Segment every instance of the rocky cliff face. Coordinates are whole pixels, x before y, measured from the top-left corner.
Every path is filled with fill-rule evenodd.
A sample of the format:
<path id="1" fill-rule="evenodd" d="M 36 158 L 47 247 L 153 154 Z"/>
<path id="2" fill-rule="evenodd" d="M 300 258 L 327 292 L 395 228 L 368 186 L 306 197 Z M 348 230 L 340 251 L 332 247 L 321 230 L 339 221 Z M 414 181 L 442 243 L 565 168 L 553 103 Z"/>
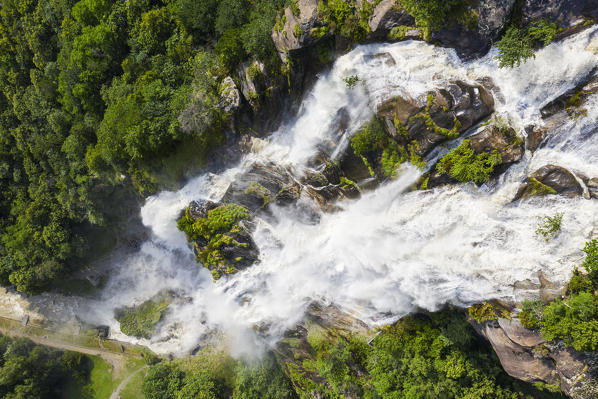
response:
<path id="1" fill-rule="evenodd" d="M 581 353 L 560 344 L 553 344 L 546 342 L 538 331 L 530 330 L 523 327 L 518 319 L 497 318 L 499 319 L 480 324 L 473 320 L 469 321 L 479 334 L 489 341 L 498 356 L 505 371 L 510 375 L 518 379 L 532 383 L 540 382 L 560 389 L 567 395 L 576 399 L 588 399 L 595 398 L 598 393 L 598 384 L 592 375 L 598 365 L 596 354 Z"/>

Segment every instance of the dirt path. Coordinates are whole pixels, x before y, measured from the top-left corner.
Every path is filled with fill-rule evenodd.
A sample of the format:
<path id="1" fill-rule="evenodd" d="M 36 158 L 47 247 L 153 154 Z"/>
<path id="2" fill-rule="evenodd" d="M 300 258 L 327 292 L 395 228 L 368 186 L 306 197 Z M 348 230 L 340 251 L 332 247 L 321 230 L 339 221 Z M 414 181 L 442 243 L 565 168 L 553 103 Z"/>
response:
<path id="1" fill-rule="evenodd" d="M 126 355 L 113 352 L 101 349 L 97 349 L 76 345 L 69 344 L 42 337 L 34 336 L 17 331 L 5 331 L 7 336 L 27 338 L 37 344 L 52 347 L 58 349 L 82 353 L 89 355 L 101 357 L 112 365 L 115 370 L 121 370 L 126 362 Z"/>
<path id="2" fill-rule="evenodd" d="M 137 374 L 148 367 L 147 365 L 144 366 L 136 370 L 127 376 L 119 385 L 111 395 L 109 399 L 119 399 L 119 395 L 121 390 L 128 384 L 131 379 L 132 378 Z"/>

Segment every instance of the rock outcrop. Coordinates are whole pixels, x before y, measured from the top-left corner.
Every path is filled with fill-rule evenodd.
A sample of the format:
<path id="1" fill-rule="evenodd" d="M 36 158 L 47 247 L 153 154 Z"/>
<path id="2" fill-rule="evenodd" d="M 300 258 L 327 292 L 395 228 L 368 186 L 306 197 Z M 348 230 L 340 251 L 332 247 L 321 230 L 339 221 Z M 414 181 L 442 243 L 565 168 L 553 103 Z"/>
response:
<path id="1" fill-rule="evenodd" d="M 525 151 L 523 141 L 512 128 L 503 126 L 497 126 L 492 124 L 472 136 L 468 140 L 468 145 L 476 155 L 492 153 L 498 153 L 500 156 L 500 161 L 495 166 L 491 174 L 492 176 L 496 176 L 502 173 L 512 164 L 519 161 L 523 156 Z M 445 184 L 456 183 L 457 181 L 446 174 L 439 172 L 434 166 L 427 182 L 427 187 L 432 188 Z"/>
<path id="2" fill-rule="evenodd" d="M 403 7 L 398 4 L 395 0 L 382 0 L 375 8 L 370 18 L 369 23 L 372 38 L 385 38 L 391 30 L 392 28 L 402 26 L 415 26 L 415 19 L 405 11 Z"/>
<path id="3" fill-rule="evenodd" d="M 585 20 L 589 20 L 598 19 L 598 3 L 594 0 L 525 0 L 521 9 L 521 13 L 523 20 L 526 24 L 539 19 L 546 18 L 557 22 L 561 28 L 571 27 Z"/>
<path id="4" fill-rule="evenodd" d="M 286 54 L 312 46 L 322 39 L 327 34 L 322 31 L 317 30 L 325 24 L 318 18 L 318 0 L 297 0 L 294 7 L 286 7 L 283 17 L 279 20 L 272 33 L 272 37 L 277 50 L 282 54 Z"/>
<path id="5" fill-rule="evenodd" d="M 533 173 L 520 187 L 516 195 L 514 200 L 536 196 L 553 195 L 557 194 L 569 197 L 584 196 L 584 186 L 582 178 L 577 176 L 570 171 L 560 166 L 554 165 L 545 165 Z"/>
<path id="6" fill-rule="evenodd" d="M 596 361 L 592 355 L 578 352 L 561 344 L 555 345 L 546 342 L 538 331 L 525 329 L 517 319 L 500 318 L 496 320 L 480 323 L 470 319 L 470 323 L 480 335 L 489 341 L 500 360 L 505 371 L 510 375 L 516 378 L 531 383 L 540 382 L 559 387 L 566 394 L 572 397 L 580 399 L 587 399 L 594 398 L 594 393 L 583 393 L 588 391 L 586 373 L 588 365 Z"/>
<path id="7" fill-rule="evenodd" d="M 494 111 L 494 100 L 489 88 L 482 84 L 472 85 L 457 81 L 429 93 L 425 96 L 415 99 L 411 98 L 406 95 L 385 101 L 378 106 L 377 113 L 378 117 L 384 120 L 390 135 L 396 140 L 405 144 L 415 141 L 417 145 L 417 154 L 421 156 L 427 154 L 439 144 L 451 138 L 455 138 Z"/>

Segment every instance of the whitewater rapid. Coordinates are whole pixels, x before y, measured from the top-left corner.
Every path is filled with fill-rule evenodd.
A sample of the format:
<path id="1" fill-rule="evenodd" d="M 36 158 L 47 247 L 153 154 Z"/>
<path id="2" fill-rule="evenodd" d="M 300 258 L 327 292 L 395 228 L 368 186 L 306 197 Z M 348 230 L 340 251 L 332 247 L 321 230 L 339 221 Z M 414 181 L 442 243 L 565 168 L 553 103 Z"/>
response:
<path id="1" fill-rule="evenodd" d="M 597 233 L 598 201 L 553 196 L 513 205 L 509 204 L 522 180 L 536 169 L 550 162 L 598 177 L 598 136 L 590 133 L 598 123 L 598 94 L 587 100 L 588 117 L 567 121 L 550 132 L 545 146 L 513 166 L 496 182 L 479 187 L 469 184 L 444 187 L 428 191 L 406 192 L 421 174 L 416 168 L 405 166 L 398 178 L 355 200 L 341 201 L 338 212 L 322 215 L 318 224 L 305 224 L 294 208 L 272 209 L 278 222 L 258 221 L 254 238 L 260 249 L 260 263 L 233 276 L 214 283 L 209 272 L 196 262 L 184 235 L 176 229 L 176 218 L 189 201 L 203 198 L 217 201 L 236 177 L 254 160 L 268 160 L 300 169 L 320 146 L 344 141 L 372 116 L 377 103 L 403 93 L 415 97 L 452 80 L 473 81 L 490 78 L 494 85 L 497 113 L 510 120 L 523 138 L 525 125 L 542 123 L 539 111 L 542 106 L 573 87 L 598 64 L 598 29 L 591 29 L 560 43 L 551 44 L 519 68 L 500 70 L 497 65 L 495 48 L 483 59 L 463 63 L 452 50 L 414 41 L 361 46 L 338 59 L 330 71 L 321 75 L 312 90 L 307 94 L 297 115 L 259 145 L 237 166 L 219 175 L 205 174 L 194 179 L 177 192 L 163 192 L 148 199 L 141 211 L 144 224 L 152 230 L 152 237 L 144 243 L 138 253 L 119 260 L 116 274 L 111 277 L 101 300 L 93 302 L 80 317 L 95 323 L 109 324 L 116 338 L 136 341 L 121 334 L 112 311 L 117 307 L 143 302 L 162 290 L 176 290 L 186 299 L 173 302 L 154 339 L 140 341 L 160 353 L 188 353 L 214 328 L 226 333 L 233 352 L 241 353 L 253 350 L 259 340 L 274 341 L 301 319 L 308 304 L 315 300 L 336 305 L 372 326 L 391 322 L 417 308 L 434 310 L 447 303 L 464 305 L 497 297 L 519 299 L 537 294 L 537 290 L 514 289 L 517 282 L 538 282 L 540 272 L 553 282 L 564 284 L 581 255 L 584 242 Z M 564 216 L 562 231 L 554 240 L 544 241 L 534 234 L 540 217 L 563 212 Z M 331 124 L 341 108 L 348 111 L 350 123 L 345 137 L 339 139 Z M 361 81 L 354 90 L 348 89 L 342 78 L 356 74 Z M 258 339 L 253 327 L 263 327 L 266 335 Z M 387 52 L 395 63 L 374 55 Z"/>

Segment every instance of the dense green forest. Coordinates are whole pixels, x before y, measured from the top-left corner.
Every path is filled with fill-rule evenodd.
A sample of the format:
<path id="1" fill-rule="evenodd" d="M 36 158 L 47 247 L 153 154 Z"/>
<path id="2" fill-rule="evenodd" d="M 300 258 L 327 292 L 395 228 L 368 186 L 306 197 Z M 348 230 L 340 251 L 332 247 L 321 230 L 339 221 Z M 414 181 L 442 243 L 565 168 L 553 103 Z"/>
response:
<path id="1" fill-rule="evenodd" d="M 7 399 L 43 399 L 60 398 L 67 391 L 71 389 L 78 390 L 81 394 L 80 398 L 90 397 L 83 388 L 88 381 L 93 364 L 90 358 L 82 354 L 73 352 L 62 352 L 47 347 L 36 345 L 25 339 L 0 336 L 0 397 Z"/>
<path id="2" fill-rule="evenodd" d="M 507 376 L 501 368 L 498 359 L 486 344 L 481 342 L 461 312 L 445 311 L 427 315 L 408 316 L 396 324 L 383 329 L 370 344 L 362 336 L 341 334 L 332 330 L 311 330 L 306 341 L 288 337 L 285 341 L 292 349 L 293 356 L 288 358 L 276 351 L 256 363 L 239 361 L 213 349 L 202 350 L 196 357 L 159 363 L 151 367 L 144 380 L 143 389 L 147 399 L 233 398 L 237 399 L 346 398 L 410 398 L 414 399 L 461 398 L 479 399 L 484 398 L 558 398 L 562 395 L 540 390 Z"/>
<path id="3" fill-rule="evenodd" d="M 228 116 L 218 107 L 220 81 L 242 61 L 253 58 L 263 59 L 269 68 L 279 68 L 279 62 L 270 34 L 285 0 L 162 0 L 25 0 L 2 1 L 0 15 L 0 283 L 30 293 L 47 289 L 50 283 L 105 246 L 101 240 L 127 210 L 127 203 L 180 181 L 182 176 L 202 166 L 210 150 L 224 141 L 223 126 Z"/>

